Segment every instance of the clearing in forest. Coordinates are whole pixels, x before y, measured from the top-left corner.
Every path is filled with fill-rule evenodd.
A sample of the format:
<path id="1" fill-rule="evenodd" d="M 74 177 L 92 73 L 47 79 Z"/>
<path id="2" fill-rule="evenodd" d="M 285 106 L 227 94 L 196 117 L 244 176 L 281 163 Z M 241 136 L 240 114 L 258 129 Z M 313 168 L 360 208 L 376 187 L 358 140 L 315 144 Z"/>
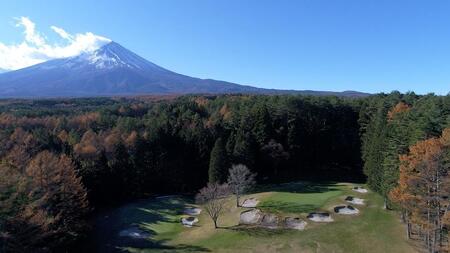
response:
<path id="1" fill-rule="evenodd" d="M 304 230 L 284 229 L 272 229 L 239 225 L 240 212 L 250 208 L 236 208 L 234 198 L 229 199 L 224 214 L 219 220 L 220 229 L 214 229 L 211 221 L 205 211 L 196 216 L 200 221 L 191 227 L 184 227 L 180 221 L 186 215 L 182 212 L 187 208 L 196 207 L 191 198 L 175 196 L 140 201 L 106 212 L 97 218 L 91 240 L 99 252 L 370 252 L 417 252 L 404 238 L 403 227 L 396 212 L 383 210 L 383 202 L 380 196 L 372 192 L 364 194 L 351 191 L 355 184 L 343 183 L 317 183 L 300 182 L 271 186 L 258 187 L 253 194 L 249 194 L 242 199 L 253 198 L 260 200 L 258 207 L 262 212 L 274 214 L 282 220 L 287 217 L 298 218 L 308 223 Z M 342 215 L 334 213 L 333 208 L 338 205 L 346 205 L 346 196 L 365 198 L 365 204 L 358 206 L 359 213 L 355 215 Z M 317 223 L 307 219 L 309 212 L 325 212 L 330 213 L 334 221 L 329 223 Z M 132 228 L 138 231 L 137 238 L 121 236 L 120 232 Z M 139 238 L 142 234 L 149 237 L 145 239 Z"/>

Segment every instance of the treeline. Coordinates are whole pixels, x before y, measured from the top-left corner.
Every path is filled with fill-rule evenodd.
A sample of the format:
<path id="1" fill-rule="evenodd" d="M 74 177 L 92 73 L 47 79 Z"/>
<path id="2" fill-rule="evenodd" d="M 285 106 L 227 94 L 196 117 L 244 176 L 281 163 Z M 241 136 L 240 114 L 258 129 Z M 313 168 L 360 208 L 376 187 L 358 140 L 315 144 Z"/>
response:
<path id="1" fill-rule="evenodd" d="M 205 185 L 208 180 L 210 167 L 219 166 L 228 168 L 232 164 L 244 164 L 257 173 L 259 182 L 276 182 L 303 179 L 346 180 L 352 181 L 364 179 L 361 168 L 358 116 L 360 101 L 331 97 L 271 96 L 189 96 L 166 99 L 145 98 L 113 99 L 105 98 L 93 99 L 2 101 L 0 120 L 0 155 L 1 159 L 0 206 L 1 249 L 5 251 L 41 252 L 54 251 L 70 247 L 71 243 L 82 237 L 87 226 L 86 215 L 97 207 L 117 204 L 128 200 L 156 194 L 180 192 L 187 193 L 196 191 Z"/>
<path id="2" fill-rule="evenodd" d="M 209 181 L 225 181 L 225 171 L 233 164 L 243 164 L 256 174 L 258 184 L 298 180 L 319 180 L 362 181 L 366 179 L 371 188 L 385 196 L 388 208 L 398 208 L 402 206 L 389 195 L 398 184 L 401 162 L 398 155 L 407 155 L 411 146 L 422 140 L 440 137 L 444 129 L 450 125 L 450 97 L 393 93 L 358 99 L 348 99 L 332 97 L 276 96 L 256 96 L 244 95 L 120 98 L 61 99 L 45 100 L 0 100 L 0 252 L 40 252 L 63 251 L 84 236 L 88 227 L 87 216 L 97 208 L 151 195 L 170 193 L 194 193 Z M 441 218 L 441 234 L 449 233 Z"/>
<path id="3" fill-rule="evenodd" d="M 362 133 L 362 157 L 364 161 L 364 171 L 368 178 L 367 182 L 370 187 L 384 196 L 387 209 L 400 209 L 407 229 L 407 236 L 422 241 L 429 252 L 444 252 L 448 244 L 449 215 L 450 175 L 449 129 L 450 125 L 450 96 L 438 96 L 432 95 L 420 96 L 410 93 L 405 95 L 395 92 L 388 95 L 373 96 L 364 100 L 361 111 L 360 121 Z"/>

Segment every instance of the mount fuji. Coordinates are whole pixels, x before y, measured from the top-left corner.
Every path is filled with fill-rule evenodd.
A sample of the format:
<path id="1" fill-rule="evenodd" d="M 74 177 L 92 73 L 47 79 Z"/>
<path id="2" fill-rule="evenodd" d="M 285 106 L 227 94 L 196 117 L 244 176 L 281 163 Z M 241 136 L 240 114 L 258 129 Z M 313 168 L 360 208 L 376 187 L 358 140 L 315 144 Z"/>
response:
<path id="1" fill-rule="evenodd" d="M 366 94 L 352 91 L 344 92 L 292 91 L 264 89 L 217 80 L 196 78 L 176 73 L 161 67 L 133 53 L 115 42 L 111 42 L 94 51 L 83 53 L 77 56 L 52 60 L 25 68 L 0 74 L 0 97 L 67 97 L 100 96 L 136 95 L 151 94 L 179 94 L 202 93 L 263 93 L 267 94 L 280 93 L 304 93 L 312 95 L 362 96 Z"/>

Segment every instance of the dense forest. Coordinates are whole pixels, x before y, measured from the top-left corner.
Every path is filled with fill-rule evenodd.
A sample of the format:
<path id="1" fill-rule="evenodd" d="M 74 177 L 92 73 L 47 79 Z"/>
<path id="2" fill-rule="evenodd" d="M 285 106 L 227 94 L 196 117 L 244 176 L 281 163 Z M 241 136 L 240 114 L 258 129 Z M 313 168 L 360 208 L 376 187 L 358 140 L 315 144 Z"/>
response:
<path id="1" fill-rule="evenodd" d="M 440 225 L 432 231 L 442 236 L 432 236 L 429 227 L 409 217 L 419 217 L 413 207 L 403 205 L 404 196 L 408 195 L 408 190 L 400 186 L 410 179 L 413 163 L 404 164 L 420 141 L 439 140 L 439 147 L 442 152 L 442 183 L 448 176 L 447 149 L 444 129 L 450 126 L 450 96 L 403 94 L 395 92 L 356 99 L 332 97 L 239 95 L 163 97 L 59 99 L 35 100 L 0 100 L 0 252 L 49 252 L 66 250 L 82 238 L 89 228 L 88 217 L 101 207 L 116 205 L 134 199 L 165 193 L 194 193 L 213 178 L 220 180 L 226 176 L 211 173 L 213 167 L 228 169 L 233 164 L 244 164 L 257 175 L 257 183 L 272 183 L 299 180 L 323 180 L 367 182 L 371 189 L 385 196 L 387 208 L 401 210 L 404 218 L 424 239 L 428 246 L 444 242 L 447 230 L 445 218 L 448 203 L 441 201 L 433 219 L 426 220 Z M 441 186 L 438 200 L 448 199 L 448 192 Z"/>
<path id="2" fill-rule="evenodd" d="M 406 224 L 408 238 L 412 238 L 421 241 L 429 252 L 447 252 L 450 248 L 448 241 L 448 230 L 450 222 L 450 207 L 449 203 L 450 187 L 450 96 L 436 96 L 432 95 L 420 96 L 413 94 L 405 94 L 393 93 L 388 96 L 375 96 L 367 98 L 361 111 L 360 122 L 362 133 L 362 157 L 364 161 L 364 171 L 367 176 L 367 182 L 371 189 L 375 190 L 385 197 L 387 209 L 401 210 L 403 220 Z"/>

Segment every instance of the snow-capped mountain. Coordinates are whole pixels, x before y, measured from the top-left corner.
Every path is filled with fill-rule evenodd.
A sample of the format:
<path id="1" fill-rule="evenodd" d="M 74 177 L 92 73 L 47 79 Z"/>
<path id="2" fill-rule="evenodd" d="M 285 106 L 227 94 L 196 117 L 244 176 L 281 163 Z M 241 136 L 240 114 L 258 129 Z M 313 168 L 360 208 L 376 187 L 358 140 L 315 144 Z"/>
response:
<path id="1" fill-rule="evenodd" d="M 231 83 L 213 80 L 207 80 L 181 75 L 158 66 L 126 49 L 117 43 L 111 42 L 95 51 L 86 53 L 73 57 L 52 60 L 19 70 L 6 73 L 0 75 L 0 96 L 4 97 L 67 96 L 94 96 L 147 94 L 200 93 L 221 93 L 248 92 L 256 91 L 258 89 L 248 86 L 243 86 Z"/>
<path id="2" fill-rule="evenodd" d="M 226 82 L 208 79 L 200 79 L 179 74 L 163 68 L 139 56 L 113 41 L 96 50 L 72 57 L 52 60 L 22 69 L 0 74 L 0 97 L 44 97 L 67 96 L 71 97 L 88 96 L 128 95 L 149 94 L 176 94 L 199 93 L 287 93 L 299 91 L 284 91 L 263 89 Z M 311 94 L 311 90 L 305 93 Z"/>

